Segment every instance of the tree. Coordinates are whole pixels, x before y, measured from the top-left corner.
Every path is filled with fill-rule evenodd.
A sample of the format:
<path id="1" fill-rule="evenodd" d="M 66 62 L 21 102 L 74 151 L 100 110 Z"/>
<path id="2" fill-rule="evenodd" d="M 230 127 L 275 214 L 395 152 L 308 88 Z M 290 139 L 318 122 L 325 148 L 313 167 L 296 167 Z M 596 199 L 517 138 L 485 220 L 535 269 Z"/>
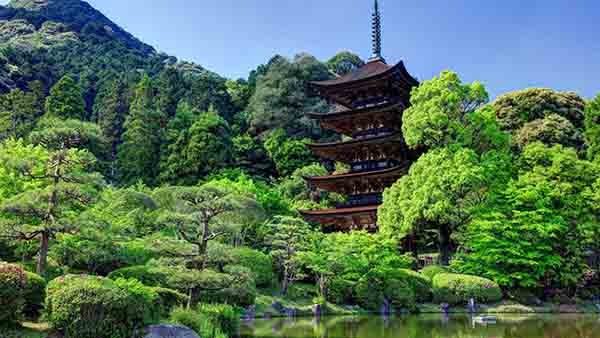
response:
<path id="1" fill-rule="evenodd" d="M 593 160 L 600 156 L 600 93 L 595 99 L 588 103 L 585 113 L 585 133 L 588 150 L 588 159 Z"/>
<path id="2" fill-rule="evenodd" d="M 317 160 L 313 154 L 307 146 L 307 144 L 311 143 L 309 139 L 303 139 L 299 140 L 295 139 L 290 139 L 283 129 L 277 129 L 268 134 L 264 142 L 264 146 L 270 158 L 275 164 L 280 176 L 285 176 L 289 175 L 298 169 L 304 167 Z"/>
<path id="3" fill-rule="evenodd" d="M 230 138 L 229 127 L 226 121 L 213 111 L 199 113 L 184 103 L 180 107 L 176 116 L 169 124 L 167 131 L 168 143 L 161 162 L 162 170 L 161 177 L 163 181 L 181 184 L 194 184 L 210 173 L 227 166 L 231 160 L 232 146 Z"/>
<path id="4" fill-rule="evenodd" d="M 239 222 L 232 222 L 233 218 L 227 215 L 237 212 L 253 210 L 257 208 L 254 196 L 215 182 L 210 182 L 198 187 L 182 187 L 168 188 L 167 192 L 172 200 L 168 213 L 164 215 L 163 222 L 173 225 L 180 237 L 197 248 L 196 256 L 203 260 L 208 248 L 208 243 L 230 233 L 239 226 Z"/>
<path id="5" fill-rule="evenodd" d="M 73 217 L 91 203 L 102 182 L 100 175 L 89 171 L 94 162 L 93 156 L 87 151 L 67 147 L 68 144 L 74 144 L 79 137 L 77 134 L 56 134 L 48 137 L 57 136 L 63 140 L 47 141 L 52 145 L 61 144 L 59 148 L 50 149 L 39 146 L 27 146 L 21 141 L 10 140 L 1 145 L 4 149 L 0 154 L 0 161 L 5 171 L 17 177 L 24 186 L 22 191 L 4 200 L 0 205 L 0 212 L 5 219 L 2 225 L 3 233 L 14 240 L 27 240 L 40 239 L 40 247 L 38 253 L 37 272 L 41 274 L 45 273 L 50 242 L 56 234 L 74 231 Z"/>
<path id="6" fill-rule="evenodd" d="M 267 224 L 269 230 L 269 234 L 267 240 L 271 249 L 271 254 L 280 272 L 282 284 L 281 290 L 283 295 L 286 295 L 290 284 L 294 281 L 302 277 L 301 263 L 298 254 L 307 248 L 308 242 L 311 232 L 309 225 L 301 219 L 295 217 L 285 216 L 277 216 Z"/>
<path id="7" fill-rule="evenodd" d="M 157 101 L 157 108 L 161 113 L 171 119 L 176 113 L 180 99 L 184 96 L 185 90 L 184 85 L 185 83 L 181 72 L 174 67 L 169 66 L 164 68 L 158 76 L 157 85 L 158 93 L 156 103 Z"/>
<path id="8" fill-rule="evenodd" d="M 127 82 L 123 79 L 118 79 L 113 82 L 107 95 L 102 98 L 102 102 L 98 105 L 97 114 L 97 122 L 110 147 L 110 151 L 108 159 L 109 163 L 108 175 L 111 180 L 115 180 L 117 176 L 117 170 L 118 148 L 122 141 L 122 137 L 124 130 L 124 124 L 129 111 L 130 99 L 130 91 Z"/>
<path id="9" fill-rule="evenodd" d="M 236 80 L 227 80 L 225 84 L 229 95 L 231 99 L 236 111 L 243 111 L 247 106 L 249 102 L 251 94 L 249 85 L 246 80 L 241 79 Z"/>
<path id="10" fill-rule="evenodd" d="M 364 61 L 357 55 L 348 51 L 344 51 L 337 53 L 334 57 L 327 61 L 327 66 L 330 72 L 339 76 L 343 76 L 364 65 Z"/>
<path id="11" fill-rule="evenodd" d="M 226 79 L 225 79 L 214 73 L 207 71 L 203 71 L 199 74 L 193 76 L 190 80 L 190 85 L 191 89 L 188 95 L 188 100 L 191 105 L 192 106 L 200 111 L 208 111 L 210 110 L 218 112 L 219 115 L 227 121 L 231 121 L 234 113 L 234 107 L 226 85 Z"/>
<path id="12" fill-rule="evenodd" d="M 528 142 L 542 141 L 551 146 L 557 143 L 569 146 L 581 147 L 583 143 L 581 135 L 584 123 L 584 117 L 585 101 L 575 93 L 567 92 L 558 92 L 548 89 L 533 88 L 505 94 L 499 97 L 490 105 L 496 111 L 497 119 L 502 129 L 520 137 L 515 138 L 519 147 L 524 148 Z M 522 137 L 532 134 L 538 137 Z"/>
<path id="13" fill-rule="evenodd" d="M 46 113 L 52 116 L 67 119 L 77 119 L 82 120 L 85 116 L 85 109 L 86 105 L 82 93 L 81 89 L 75 80 L 68 75 L 65 75 L 51 88 L 50 93 L 46 100 Z"/>
<path id="14" fill-rule="evenodd" d="M 440 260 L 442 264 L 447 265 L 449 261 L 451 242 L 451 234 L 458 226 L 467 222 L 471 215 L 471 209 L 479 203 L 484 197 L 486 187 L 489 183 L 490 173 L 496 173 L 499 168 L 495 157 L 479 157 L 473 150 L 461 148 L 454 151 L 446 148 L 440 148 L 431 151 L 421 157 L 411 168 L 409 174 L 384 191 L 384 201 L 378 212 L 378 222 L 382 232 L 400 239 L 427 229 L 439 230 L 439 240 Z M 496 167 L 491 166 L 496 163 Z"/>
<path id="15" fill-rule="evenodd" d="M 572 289 L 580 281 L 585 267 L 584 250 L 597 247 L 598 237 L 597 220 L 593 218 L 593 186 L 600 176 L 597 166 L 587 161 L 579 159 L 575 150 L 558 145 L 550 147 L 538 142 L 527 146 L 517 163 L 518 176 L 511 180 L 499 197 L 482 207 L 467 228 L 467 233 L 462 241 L 466 251 L 456 263 L 456 268 L 464 272 L 486 276 L 509 288 L 520 287 L 527 288 L 558 287 L 564 290 Z"/>
<path id="16" fill-rule="evenodd" d="M 32 92 L 28 93 L 24 92 L 19 89 L 14 89 L 7 94 L 0 96 L 0 140 L 12 137 L 17 138 L 26 137 L 33 129 L 37 120 L 42 112 L 37 104 L 36 95 Z"/>
<path id="17" fill-rule="evenodd" d="M 310 136 L 320 136 L 320 131 L 315 124 L 304 116 L 306 112 L 324 112 L 329 110 L 329 106 L 321 98 L 307 95 L 306 86 L 309 81 L 327 80 L 331 77 L 327 67 L 311 56 L 304 54 L 300 54 L 291 62 L 282 57 L 273 58 L 268 67 L 267 73 L 258 77 L 256 90 L 250 101 L 248 109 L 252 115 L 250 122 L 252 134 L 261 134 L 269 130 L 279 128 L 284 129 L 288 135 L 301 137 Z"/>
<path id="18" fill-rule="evenodd" d="M 145 76 L 137 86 L 130 109 L 124 125 L 125 131 L 123 134 L 123 143 L 118 146 L 118 162 L 120 183 L 125 184 L 130 184 L 140 181 L 151 185 L 155 184 L 160 172 L 160 150 L 163 139 L 163 133 L 162 129 L 165 118 L 160 112 L 155 109 L 154 100 L 154 92 L 152 82 L 148 76 Z"/>
<path id="19" fill-rule="evenodd" d="M 472 119 L 477 117 L 476 113 L 479 108 L 488 101 L 488 94 L 483 86 L 477 82 L 470 84 L 463 84 L 456 73 L 446 71 L 441 73 L 439 77 L 435 77 L 431 80 L 423 82 L 418 88 L 414 89 L 411 98 L 411 106 L 403 114 L 403 123 L 402 128 L 406 142 L 412 148 L 431 148 L 451 145 L 459 143 L 465 146 L 470 146 L 474 143 L 469 131 Z"/>

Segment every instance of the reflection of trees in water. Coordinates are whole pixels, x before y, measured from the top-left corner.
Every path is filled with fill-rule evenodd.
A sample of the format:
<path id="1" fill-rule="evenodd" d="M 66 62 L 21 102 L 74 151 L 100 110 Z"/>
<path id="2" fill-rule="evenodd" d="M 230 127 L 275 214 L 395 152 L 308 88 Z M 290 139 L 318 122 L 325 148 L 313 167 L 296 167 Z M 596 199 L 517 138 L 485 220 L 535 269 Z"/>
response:
<path id="1" fill-rule="evenodd" d="M 389 320 L 379 316 L 365 317 L 324 317 L 319 320 L 311 318 L 300 318 L 295 320 L 285 319 L 278 319 L 266 321 L 258 320 L 250 327 L 245 327 L 243 337 L 270 338 L 596 338 L 600 337 L 600 322 L 596 316 L 568 315 L 563 316 L 547 315 L 495 315 L 497 319 L 497 324 L 474 324 L 470 315 L 450 315 L 446 322 L 442 314 L 429 315 L 390 317 Z"/>

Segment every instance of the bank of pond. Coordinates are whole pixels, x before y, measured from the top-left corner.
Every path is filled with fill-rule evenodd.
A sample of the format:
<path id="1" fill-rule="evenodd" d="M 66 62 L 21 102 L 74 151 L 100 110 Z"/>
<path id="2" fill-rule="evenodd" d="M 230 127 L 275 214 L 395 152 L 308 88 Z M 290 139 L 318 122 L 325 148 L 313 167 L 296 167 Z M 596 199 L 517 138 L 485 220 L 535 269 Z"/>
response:
<path id="1" fill-rule="evenodd" d="M 174 271 L 136 267 L 117 270 L 106 277 L 86 275 L 64 275 L 48 281 L 16 264 L 0 263 L 0 325 L 5 328 L 1 337 L 46 337 L 115 338 L 145 337 L 144 329 L 153 324 L 175 324 L 187 327 L 203 338 L 252 337 L 267 337 L 262 333 L 269 327 L 283 329 L 268 337 L 430 337 L 421 335 L 407 336 L 393 333 L 406 326 L 416 330 L 427 323 L 427 318 L 436 318 L 440 329 L 464 326 L 464 317 L 475 323 L 488 325 L 501 314 L 520 314 L 522 319 L 534 318 L 538 313 L 597 313 L 595 318 L 600 322 L 600 305 L 590 300 L 544 301 L 531 292 L 504 291 L 493 281 L 480 277 L 451 273 L 440 267 L 432 267 L 419 272 L 403 269 L 385 272 L 385 278 L 375 273 L 366 276 L 352 286 L 344 285 L 329 288 L 327 296 L 318 293 L 314 285 L 294 283 L 283 297 L 279 289 L 258 289 L 249 285 L 236 286 L 234 282 L 224 287 L 218 283 L 218 272 L 202 277 L 211 282 L 200 287 Z M 588 317 L 555 317 L 554 319 L 576 318 L 574 325 L 583 321 L 585 327 L 597 325 L 588 323 Z M 383 332 L 381 336 L 356 335 L 363 331 Z M 25 324 L 28 329 L 19 328 L 27 321 L 41 324 Z M 432 317 L 428 315 L 412 317 L 416 314 L 437 313 Z M 499 324 L 503 325 L 506 317 L 500 317 Z M 453 331 L 443 337 L 452 337 Z M 288 329 L 296 333 L 287 335 Z"/>

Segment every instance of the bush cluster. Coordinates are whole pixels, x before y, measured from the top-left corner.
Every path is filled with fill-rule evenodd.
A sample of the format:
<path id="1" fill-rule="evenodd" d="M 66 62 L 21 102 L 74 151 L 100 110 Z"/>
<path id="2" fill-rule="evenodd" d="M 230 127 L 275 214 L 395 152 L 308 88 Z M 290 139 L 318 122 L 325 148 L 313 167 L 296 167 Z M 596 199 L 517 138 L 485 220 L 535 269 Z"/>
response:
<path id="1" fill-rule="evenodd" d="M 214 325 L 208 317 L 193 309 L 189 309 L 182 307 L 177 307 L 172 310 L 169 320 L 170 323 L 186 326 L 196 332 L 200 337 L 213 338 L 229 338 L 226 334 L 222 332 L 220 328 Z"/>
<path id="2" fill-rule="evenodd" d="M 240 322 L 240 315 L 232 306 L 224 304 L 199 304 L 197 310 L 202 315 L 210 320 L 213 326 L 220 328 L 224 333 L 231 337 L 235 336 L 237 334 Z"/>
<path id="3" fill-rule="evenodd" d="M 37 318 L 41 313 L 45 299 L 46 295 L 46 280 L 40 276 L 34 273 L 26 272 L 26 284 L 24 298 L 25 304 L 24 313 L 26 317 L 31 318 Z"/>
<path id="4" fill-rule="evenodd" d="M 17 323 L 21 318 L 25 303 L 24 297 L 26 293 L 27 279 L 27 275 L 23 268 L 12 264 L 0 263 L 0 326 L 11 326 Z"/>
<path id="5" fill-rule="evenodd" d="M 421 274 L 426 277 L 430 280 L 434 280 L 433 279 L 437 274 L 449 272 L 448 268 L 443 266 L 437 265 L 432 265 L 425 267 L 419 271 Z"/>
<path id="6" fill-rule="evenodd" d="M 130 337 L 135 328 L 154 322 L 159 319 L 161 313 L 159 292 L 152 288 L 146 286 L 134 279 L 119 279 L 115 281 L 101 277 L 68 275 L 54 280 L 48 284 L 46 301 L 47 311 L 47 318 L 52 327 L 64 333 L 66 337 L 89 338 L 121 338 Z"/>
<path id="7" fill-rule="evenodd" d="M 474 276 L 448 273 L 440 273 L 435 276 L 432 283 L 433 287 L 433 293 L 434 301 L 438 303 L 459 304 L 466 304 L 471 298 L 480 303 L 493 303 L 502 300 L 502 292 L 498 284 L 488 279 Z"/>

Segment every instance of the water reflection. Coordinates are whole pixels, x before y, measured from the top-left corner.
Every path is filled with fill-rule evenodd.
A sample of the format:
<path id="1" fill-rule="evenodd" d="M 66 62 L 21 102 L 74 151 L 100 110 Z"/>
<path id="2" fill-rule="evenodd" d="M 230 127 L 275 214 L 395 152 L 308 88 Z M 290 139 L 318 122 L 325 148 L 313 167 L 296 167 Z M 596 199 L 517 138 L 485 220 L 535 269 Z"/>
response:
<path id="1" fill-rule="evenodd" d="M 244 324 L 242 331 L 242 338 L 600 338 L 600 316 L 596 315 L 497 315 L 497 323 L 480 323 L 468 315 L 450 315 L 437 314 L 433 315 L 406 316 L 385 318 L 380 316 L 366 317 L 326 317 L 316 320 L 312 318 L 259 320 Z"/>

